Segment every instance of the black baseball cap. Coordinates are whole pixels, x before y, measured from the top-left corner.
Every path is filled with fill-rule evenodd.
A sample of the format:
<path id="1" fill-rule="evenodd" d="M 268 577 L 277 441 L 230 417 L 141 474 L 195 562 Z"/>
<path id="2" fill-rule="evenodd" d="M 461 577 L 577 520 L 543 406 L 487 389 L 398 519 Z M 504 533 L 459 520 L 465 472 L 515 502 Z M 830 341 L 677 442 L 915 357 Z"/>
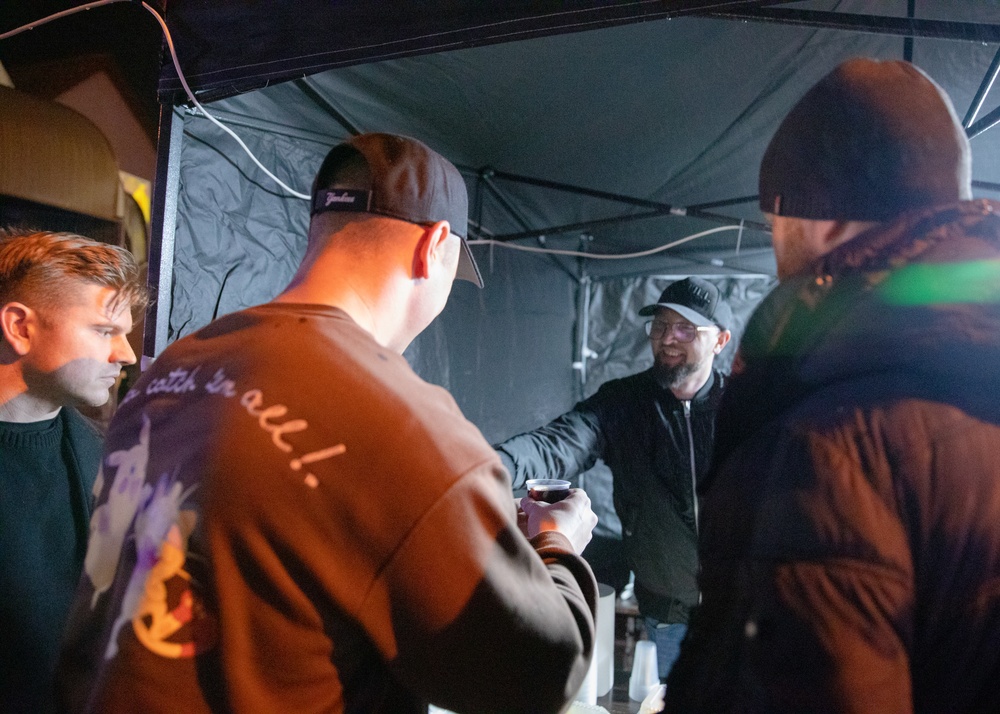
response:
<path id="1" fill-rule="evenodd" d="M 461 249 L 456 277 L 483 287 L 482 277 L 466 240 L 468 223 L 468 196 L 465 181 L 453 164 L 424 144 L 412 138 L 384 133 L 370 133 L 356 136 L 336 146 L 327 154 L 313 184 L 312 214 L 335 211 L 377 214 L 417 224 L 428 224 L 443 220 L 448 221 L 451 231 L 461 238 Z M 358 172 L 356 165 L 359 156 L 363 159 L 367 170 Z M 346 174 L 344 168 L 350 165 L 353 169 Z"/>
<path id="2" fill-rule="evenodd" d="M 712 282 L 696 277 L 690 277 L 673 283 L 663 291 L 657 303 L 643 307 L 638 314 L 642 316 L 653 316 L 659 308 L 670 308 L 692 323 L 699 326 L 716 326 L 723 330 L 728 329 L 732 322 L 731 309 L 723 299 L 719 290 Z"/>

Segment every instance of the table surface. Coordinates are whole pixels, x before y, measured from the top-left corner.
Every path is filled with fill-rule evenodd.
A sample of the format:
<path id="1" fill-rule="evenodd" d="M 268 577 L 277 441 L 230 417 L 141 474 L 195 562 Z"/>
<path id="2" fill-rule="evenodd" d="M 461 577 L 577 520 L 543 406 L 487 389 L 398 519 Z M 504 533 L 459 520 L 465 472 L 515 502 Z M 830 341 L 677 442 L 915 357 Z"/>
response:
<path id="1" fill-rule="evenodd" d="M 623 694 L 613 688 L 606 696 L 597 698 L 597 704 L 605 708 L 612 714 L 638 714 L 640 707 L 640 702 L 629 699 L 627 691 Z"/>

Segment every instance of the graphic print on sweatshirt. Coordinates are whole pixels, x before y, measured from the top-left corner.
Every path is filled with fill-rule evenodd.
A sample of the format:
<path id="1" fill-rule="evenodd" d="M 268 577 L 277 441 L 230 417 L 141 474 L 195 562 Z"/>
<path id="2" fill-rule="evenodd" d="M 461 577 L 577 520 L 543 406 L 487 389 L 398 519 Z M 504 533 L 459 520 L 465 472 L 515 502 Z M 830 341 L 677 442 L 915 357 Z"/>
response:
<path id="1" fill-rule="evenodd" d="M 159 476 L 154 487 L 146 482 L 150 447 L 150 420 L 143 414 L 138 443 L 130 448 L 109 453 L 102 466 L 94 491 L 99 494 L 103 487 L 105 465 L 116 469 L 107 500 L 95 510 L 90 527 L 91 534 L 84 569 L 94 589 L 91 607 L 95 606 L 99 597 L 111 587 L 125 547 L 130 543 L 135 548 L 136 564 L 128 582 L 104 655 L 107 660 L 113 658 L 118 652 L 117 640 L 122 627 L 130 622 L 138 641 L 155 654 L 171 658 L 192 657 L 211 648 L 217 640 L 216 620 L 204 607 L 189 573 L 184 569 L 188 539 L 197 522 L 197 513 L 181 508 L 194 488 L 183 491 L 183 485 L 175 478 L 165 474 Z"/>
<path id="2" fill-rule="evenodd" d="M 218 620 L 204 605 L 203 590 L 185 565 L 189 557 L 188 542 L 198 522 L 197 510 L 185 507 L 197 486 L 184 487 L 175 469 L 160 462 L 165 446 L 152 443 L 156 438 L 149 415 L 150 402 L 140 408 L 140 426 L 137 441 L 105 456 L 94 489 L 95 501 L 105 500 L 93 512 L 84 570 L 94 590 L 89 606 L 95 610 L 102 596 L 109 597 L 121 567 L 129 567 L 131 560 L 122 554 L 135 555 L 135 564 L 122 594 L 114 593 L 117 610 L 104 655 L 109 660 L 118 653 L 118 638 L 124 626 L 130 623 L 137 640 L 150 651 L 167 658 L 188 658 L 212 648 L 218 640 Z M 260 388 L 240 390 L 222 367 L 200 365 L 176 369 L 125 396 L 120 408 L 143 395 L 154 398 L 162 393 L 181 397 L 182 404 L 171 406 L 179 414 L 187 398 L 234 401 L 249 425 L 257 426 L 264 443 L 286 456 L 291 481 L 312 490 L 320 487 L 320 478 L 312 472 L 313 467 L 347 452 L 345 443 L 315 443 L 308 423 L 282 402 L 270 400 Z M 150 472 L 150 453 L 156 454 L 154 472 Z M 308 448 L 295 449 L 290 437 Z M 114 477 L 105 495 L 106 481 Z M 202 374 L 213 374 L 203 383 Z"/>

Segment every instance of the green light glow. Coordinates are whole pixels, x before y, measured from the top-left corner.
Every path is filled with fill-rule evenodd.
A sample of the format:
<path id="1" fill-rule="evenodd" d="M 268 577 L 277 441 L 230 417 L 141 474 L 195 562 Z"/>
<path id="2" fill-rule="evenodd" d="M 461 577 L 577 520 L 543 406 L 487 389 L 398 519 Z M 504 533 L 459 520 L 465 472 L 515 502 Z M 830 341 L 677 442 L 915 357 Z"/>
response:
<path id="1" fill-rule="evenodd" d="M 983 260 L 958 263 L 910 265 L 892 272 L 879 287 L 882 296 L 889 304 L 909 306 L 968 303 L 1000 303 L 1000 260 Z"/>

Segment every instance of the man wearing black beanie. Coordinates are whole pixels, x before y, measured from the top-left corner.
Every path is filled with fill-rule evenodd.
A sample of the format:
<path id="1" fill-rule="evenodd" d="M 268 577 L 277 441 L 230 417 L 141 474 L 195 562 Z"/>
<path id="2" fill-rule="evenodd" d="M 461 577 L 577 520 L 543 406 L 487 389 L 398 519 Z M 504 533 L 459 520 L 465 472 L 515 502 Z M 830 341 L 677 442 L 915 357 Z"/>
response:
<path id="1" fill-rule="evenodd" d="M 755 312 L 742 341 L 743 372 L 731 380 L 718 417 L 714 469 L 703 489 L 700 542 L 702 600 L 667 684 L 667 712 L 1000 712 L 1000 402 L 1000 203 L 972 199 L 969 144 L 945 93 L 910 63 L 854 60 L 843 63 L 808 92 L 783 121 L 765 153 L 760 172 L 760 207 L 769 216 L 781 283 Z"/>

